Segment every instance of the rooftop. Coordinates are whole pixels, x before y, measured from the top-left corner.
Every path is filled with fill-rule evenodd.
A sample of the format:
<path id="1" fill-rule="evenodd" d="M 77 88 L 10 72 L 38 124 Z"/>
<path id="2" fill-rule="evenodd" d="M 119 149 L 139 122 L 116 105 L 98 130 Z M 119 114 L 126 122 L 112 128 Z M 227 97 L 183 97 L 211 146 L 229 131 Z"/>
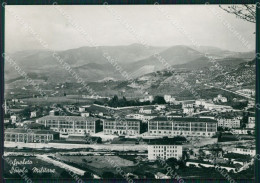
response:
<path id="1" fill-rule="evenodd" d="M 149 141 L 147 141 L 148 145 L 182 145 L 184 141 L 185 143 L 186 139 L 187 138 L 181 137 L 176 137 L 172 138 L 164 137 L 166 138 L 156 139 L 149 139 Z"/>
<path id="2" fill-rule="evenodd" d="M 159 114 L 153 113 L 151 114 L 141 114 L 144 116 L 157 116 Z"/>
<path id="3" fill-rule="evenodd" d="M 3 132 L 8 133 L 26 133 L 41 134 L 58 134 L 60 133 L 56 132 L 49 130 L 35 130 L 31 129 L 27 130 L 22 128 L 18 128 L 14 129 L 9 128 L 7 129 Z"/>
<path id="4" fill-rule="evenodd" d="M 150 120 L 151 121 L 176 121 L 191 122 L 216 122 L 217 124 L 217 121 L 210 118 L 199 118 L 183 117 L 173 117 L 169 119 L 170 118 L 164 117 L 157 117 Z"/>
<path id="5" fill-rule="evenodd" d="M 111 121 L 116 121 L 120 122 L 123 121 L 121 122 L 128 121 L 137 121 L 141 122 L 141 120 L 130 118 L 121 118 L 120 120 L 113 118 L 108 118 L 110 119 L 106 119 L 104 120 Z"/>
<path id="6" fill-rule="evenodd" d="M 181 103 L 186 104 L 194 104 L 195 102 L 195 100 L 188 100 L 186 101 L 181 101 Z"/>
<path id="7" fill-rule="evenodd" d="M 56 120 L 54 119 L 58 120 L 56 119 L 62 120 L 73 121 L 92 120 L 97 120 L 97 118 L 91 117 L 74 116 L 55 116 L 47 115 L 49 116 L 44 116 L 44 117 L 37 119 L 40 120 Z"/>
<path id="8" fill-rule="evenodd" d="M 236 146 L 235 148 L 248 149 L 252 150 L 256 150 L 256 148 L 251 146 L 252 147 L 250 147 L 239 145 L 240 146 Z"/>
<path id="9" fill-rule="evenodd" d="M 183 114 L 175 113 L 169 113 L 171 114 L 167 114 L 167 116 L 183 116 Z"/>
<path id="10" fill-rule="evenodd" d="M 189 160 L 186 162 L 191 162 L 203 164 L 207 164 L 210 165 L 223 167 L 236 168 L 234 165 L 228 164 L 229 165 L 225 164 L 219 164 L 221 163 L 216 164 L 216 165 L 209 162 L 200 160 L 196 160 L 192 159 L 193 160 Z"/>
<path id="11" fill-rule="evenodd" d="M 171 142 L 163 141 L 161 142 L 149 142 L 148 145 L 182 145 L 182 143 L 180 142 Z"/>
<path id="12" fill-rule="evenodd" d="M 224 154 L 224 158 L 235 159 L 238 161 L 246 161 L 251 159 L 250 155 L 246 155 L 235 153 L 226 153 L 228 154 Z"/>

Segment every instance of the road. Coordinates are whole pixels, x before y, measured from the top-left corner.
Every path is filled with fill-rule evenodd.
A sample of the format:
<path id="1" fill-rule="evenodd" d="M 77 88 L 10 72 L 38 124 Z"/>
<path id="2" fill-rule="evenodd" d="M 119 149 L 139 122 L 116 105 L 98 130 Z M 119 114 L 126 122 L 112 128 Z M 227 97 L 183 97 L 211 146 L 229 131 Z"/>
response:
<path id="1" fill-rule="evenodd" d="M 96 150 L 123 151 L 143 151 L 147 150 L 147 145 L 143 145 L 125 144 L 82 144 L 56 143 L 33 143 L 13 142 L 5 142 L 4 145 L 4 147 L 8 147 L 13 148 L 17 147 L 18 148 L 29 148 L 40 149 L 45 148 L 64 149 L 76 149 L 91 148 Z"/>
<path id="2" fill-rule="evenodd" d="M 229 92 L 234 94 L 239 95 L 251 100 L 256 100 L 253 98 L 248 96 L 248 95 L 241 93 L 233 91 L 218 87 L 212 85 L 204 84 L 206 86 L 213 88 L 213 87 L 219 89 Z"/>

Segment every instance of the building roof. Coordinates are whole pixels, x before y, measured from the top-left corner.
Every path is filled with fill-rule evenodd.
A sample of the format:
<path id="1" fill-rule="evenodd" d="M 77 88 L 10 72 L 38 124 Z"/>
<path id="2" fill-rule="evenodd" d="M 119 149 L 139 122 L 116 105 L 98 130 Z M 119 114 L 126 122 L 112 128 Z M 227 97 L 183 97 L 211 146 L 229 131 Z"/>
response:
<path id="1" fill-rule="evenodd" d="M 254 114 L 250 113 L 249 113 L 248 117 L 255 117 L 256 116 L 254 112 Z"/>
<path id="2" fill-rule="evenodd" d="M 194 104 L 195 102 L 195 100 L 188 100 L 184 101 L 179 101 L 183 104 Z"/>
<path id="3" fill-rule="evenodd" d="M 121 121 L 119 122 L 130 121 L 137 121 L 141 122 L 142 121 L 138 119 L 128 118 L 121 118 L 121 120 L 118 120 L 114 118 L 108 118 L 110 119 L 106 119 L 104 120 L 111 121 L 119 121 L 117 122 Z"/>
<path id="4" fill-rule="evenodd" d="M 243 145 L 239 145 L 234 148 L 248 149 L 252 150 L 256 150 L 256 148 L 251 146 L 252 147 L 241 146 Z"/>
<path id="5" fill-rule="evenodd" d="M 228 154 L 224 154 L 224 158 L 233 159 L 237 160 L 238 161 L 247 161 L 251 159 L 250 155 L 247 155 L 235 153 L 226 153 Z"/>
<path id="6" fill-rule="evenodd" d="M 187 163 L 189 162 L 190 163 L 194 162 L 193 163 L 205 164 L 210 165 L 223 167 L 230 168 L 236 168 L 234 165 L 230 164 L 226 165 L 228 164 L 217 163 L 219 164 L 213 164 L 209 162 L 200 160 L 196 160 L 192 159 L 193 160 L 188 160 Z"/>
<path id="7" fill-rule="evenodd" d="M 183 114 L 177 113 L 171 113 L 169 114 L 165 115 L 167 116 L 183 116 Z"/>
<path id="8" fill-rule="evenodd" d="M 159 142 L 161 141 L 155 141 L 153 142 L 149 142 L 148 145 L 182 145 L 182 143 L 180 142 L 174 142 L 168 141 L 170 142 L 165 141 Z"/>
<path id="9" fill-rule="evenodd" d="M 151 121 L 162 121 L 177 122 L 181 121 L 186 122 L 213 122 L 217 123 L 217 120 L 214 120 L 210 118 L 200 118 L 184 117 L 173 117 L 169 119 L 170 118 L 164 117 L 157 117 L 150 120 Z"/>
<path id="10" fill-rule="evenodd" d="M 28 123 L 30 124 L 25 124 L 23 125 L 27 127 L 25 128 L 31 129 L 44 127 L 44 125 L 43 124 L 35 123 Z"/>
<path id="11" fill-rule="evenodd" d="M 141 114 L 144 116 L 157 116 L 159 114 L 153 113 L 151 114 Z"/>
<path id="12" fill-rule="evenodd" d="M 3 132 L 8 133 L 26 133 L 41 134 L 60 134 L 57 132 L 55 132 L 51 130 L 42 130 L 26 129 L 20 128 L 12 129 L 8 128 L 10 129 L 7 129 Z"/>
<path id="13" fill-rule="evenodd" d="M 187 138 L 181 137 L 176 137 L 172 138 L 164 137 L 165 138 L 157 139 L 151 139 L 147 142 L 149 146 L 150 145 L 182 145 L 184 141 L 185 143 L 186 139 Z"/>
<path id="14" fill-rule="evenodd" d="M 30 130 L 28 130 L 21 128 L 11 129 L 13 128 L 7 128 L 9 129 L 5 129 L 4 132 L 4 133 L 8 132 L 13 133 L 26 133 Z"/>
<path id="15" fill-rule="evenodd" d="M 50 130 L 35 130 L 34 133 L 37 134 L 59 134 L 59 132 L 55 132 Z"/>
<path id="16" fill-rule="evenodd" d="M 162 178 L 165 177 L 171 177 L 167 175 L 160 172 L 157 172 L 156 174 L 157 176 Z"/>
<path id="17" fill-rule="evenodd" d="M 143 107 L 143 110 L 152 110 L 156 107 L 152 106 L 143 106 L 139 108 L 142 109 Z"/>
<path id="18" fill-rule="evenodd" d="M 74 116 L 55 116 L 47 115 L 49 116 L 44 116 L 44 117 L 37 119 L 40 120 L 58 120 L 56 119 L 71 121 L 79 121 L 94 120 L 98 120 L 98 118 L 90 117 Z"/>

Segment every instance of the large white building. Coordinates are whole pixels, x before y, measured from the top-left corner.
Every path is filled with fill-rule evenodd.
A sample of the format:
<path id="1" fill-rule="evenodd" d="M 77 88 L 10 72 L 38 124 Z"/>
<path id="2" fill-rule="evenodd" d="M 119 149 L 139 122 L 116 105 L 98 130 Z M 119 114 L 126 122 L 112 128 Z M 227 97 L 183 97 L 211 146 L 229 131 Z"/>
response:
<path id="1" fill-rule="evenodd" d="M 182 109 L 184 114 L 190 114 L 194 113 L 194 109 L 195 103 L 194 101 L 183 101 L 182 104 Z"/>
<path id="2" fill-rule="evenodd" d="M 171 103 L 169 104 L 175 103 L 176 99 L 170 95 L 164 95 L 164 101 L 165 99 L 166 103 Z"/>
<path id="3" fill-rule="evenodd" d="M 187 136 L 199 136 L 210 137 L 216 134 L 217 130 L 217 121 L 212 119 L 206 118 L 202 118 L 180 117 L 174 117 L 170 118 L 164 117 L 158 117 L 151 119 L 148 123 L 148 131 L 149 135 L 158 136 L 176 136 L 180 135 Z"/>
<path id="4" fill-rule="evenodd" d="M 49 128 L 57 132 L 72 134 L 83 134 L 87 133 L 92 134 L 96 133 L 99 129 L 100 127 L 100 123 L 98 119 L 96 118 L 91 117 L 71 116 L 45 116 L 36 120 L 36 123 L 42 124 L 46 127 L 51 127 Z"/>
<path id="5" fill-rule="evenodd" d="M 136 119 L 123 119 L 119 120 L 111 118 L 112 119 L 105 119 L 103 123 L 103 130 L 104 134 L 110 134 L 127 135 L 136 135 L 140 134 L 140 125 L 141 121 Z"/>
<path id="6" fill-rule="evenodd" d="M 12 123 L 16 123 L 18 121 L 18 117 L 15 115 L 11 115 L 10 118 L 12 122 Z"/>
<path id="7" fill-rule="evenodd" d="M 205 103 L 204 106 L 204 108 L 208 110 L 222 112 L 226 112 L 233 111 L 233 108 L 231 106 L 223 105 L 216 105 L 212 103 Z"/>
<path id="8" fill-rule="evenodd" d="M 126 115 L 126 119 L 134 119 L 143 120 L 141 121 L 146 122 L 158 116 L 154 114 L 138 114 L 132 113 L 134 114 L 130 114 Z"/>
<path id="9" fill-rule="evenodd" d="M 147 96 L 146 95 L 143 99 L 139 99 L 140 102 L 144 102 L 148 101 L 152 102 L 154 99 L 155 98 L 151 95 Z"/>
<path id="10" fill-rule="evenodd" d="M 9 128 L 4 131 L 4 141 L 15 142 L 25 142 L 23 143 L 39 142 L 46 143 L 53 140 L 58 140 L 59 138 L 59 133 L 49 130 L 43 130 L 29 129 L 31 130 L 21 128 L 11 129 Z"/>
<path id="11" fill-rule="evenodd" d="M 232 117 L 234 118 L 219 118 L 217 119 L 218 123 L 219 128 L 220 127 L 235 128 L 240 128 L 240 118 Z"/>
<path id="12" fill-rule="evenodd" d="M 255 117 L 251 116 L 249 117 L 248 118 L 248 124 L 246 124 L 246 128 L 255 128 Z"/>
<path id="13" fill-rule="evenodd" d="M 177 160 L 181 158 L 182 156 L 182 146 L 180 145 L 161 144 L 160 144 L 149 144 L 148 147 L 148 159 L 151 160 L 156 160 L 158 158 L 165 160 L 171 158 L 176 158 Z"/>
<path id="14" fill-rule="evenodd" d="M 186 114 L 190 114 L 194 113 L 194 108 L 192 107 L 183 107 L 183 113 Z"/>
<path id="15" fill-rule="evenodd" d="M 230 152 L 235 153 L 247 155 L 254 156 L 256 155 L 256 149 L 255 147 L 251 147 L 237 146 L 238 147 L 234 147 Z"/>
<path id="16" fill-rule="evenodd" d="M 250 133 L 253 134 L 254 134 L 255 130 L 256 129 L 250 128 L 245 128 L 241 129 L 231 129 L 231 133 L 234 134 L 246 134 L 246 135 Z"/>
<path id="17" fill-rule="evenodd" d="M 152 109 L 151 108 L 147 108 L 143 109 L 145 108 L 140 108 L 139 113 L 144 114 L 152 114 Z"/>
<path id="18" fill-rule="evenodd" d="M 226 105 L 217 105 L 215 104 L 211 101 L 210 100 L 206 101 L 202 99 L 203 100 L 196 100 L 195 103 L 196 106 L 202 106 L 206 109 L 211 111 L 226 112 L 231 111 L 234 109 L 230 106 Z"/>

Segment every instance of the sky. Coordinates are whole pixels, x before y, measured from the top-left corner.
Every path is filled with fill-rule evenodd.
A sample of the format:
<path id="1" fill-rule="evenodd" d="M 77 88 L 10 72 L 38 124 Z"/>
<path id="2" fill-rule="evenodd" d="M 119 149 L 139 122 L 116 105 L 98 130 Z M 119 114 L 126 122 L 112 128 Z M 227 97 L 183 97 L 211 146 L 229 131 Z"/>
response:
<path id="1" fill-rule="evenodd" d="M 194 42 L 202 46 L 212 46 L 233 51 L 242 52 L 253 51 L 255 46 L 255 24 L 236 18 L 236 16 L 228 13 L 223 10 L 217 5 L 118 5 L 109 7 L 105 5 L 71 5 L 55 6 L 51 5 L 39 6 L 21 6 L 7 5 L 5 13 L 5 51 L 10 53 L 27 50 L 44 49 L 43 45 L 39 42 L 39 38 L 47 44 L 49 49 L 56 50 L 64 50 L 87 46 L 92 46 L 93 42 L 99 46 L 108 46 L 127 45 L 144 42 L 152 46 L 194 45 Z M 242 38 L 251 46 L 250 48 L 241 42 Z M 27 30 L 25 25 L 28 25 L 34 33 Z M 228 28 L 227 24 L 232 25 L 232 29 Z M 82 28 L 81 32 L 76 26 Z M 238 34 L 233 34 L 235 30 Z M 84 35 L 83 32 L 89 36 Z"/>

